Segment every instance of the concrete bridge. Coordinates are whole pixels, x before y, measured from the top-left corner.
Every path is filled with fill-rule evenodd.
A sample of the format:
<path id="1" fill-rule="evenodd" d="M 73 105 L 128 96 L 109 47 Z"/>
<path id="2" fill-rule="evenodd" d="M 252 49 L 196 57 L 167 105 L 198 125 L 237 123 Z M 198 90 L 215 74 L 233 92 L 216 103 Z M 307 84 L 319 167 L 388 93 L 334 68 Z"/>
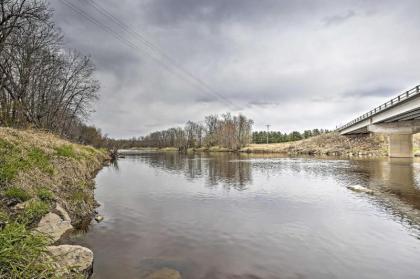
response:
<path id="1" fill-rule="evenodd" d="M 378 133 L 384 134 L 389 136 L 389 157 L 395 157 L 406 158 L 413 157 L 413 134 L 420 132 L 420 85 L 419 85 L 408 91 L 407 91 L 387 102 L 362 115 L 343 126 L 337 129 L 343 135 Z"/>

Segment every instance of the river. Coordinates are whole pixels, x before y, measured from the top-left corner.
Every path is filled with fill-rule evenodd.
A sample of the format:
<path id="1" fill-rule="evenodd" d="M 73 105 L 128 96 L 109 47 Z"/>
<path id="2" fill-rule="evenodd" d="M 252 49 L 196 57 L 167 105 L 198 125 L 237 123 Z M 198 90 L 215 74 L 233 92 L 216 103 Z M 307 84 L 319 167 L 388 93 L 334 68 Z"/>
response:
<path id="1" fill-rule="evenodd" d="M 74 236 L 73 242 L 87 246 L 95 252 L 94 278 L 138 278 L 164 267 L 178 270 L 184 279 L 295 278 L 420 278 L 420 160 L 363 159 L 347 160 L 324 158 L 295 158 L 276 156 L 260 156 L 231 153 L 183 155 L 176 153 L 145 153 L 120 159 L 117 165 L 103 169 L 96 178 L 96 198 L 101 205 L 98 210 L 106 219 L 100 223 L 92 223 L 87 233 Z M 373 195 L 353 192 L 346 187 L 357 184 L 375 190 Z"/>

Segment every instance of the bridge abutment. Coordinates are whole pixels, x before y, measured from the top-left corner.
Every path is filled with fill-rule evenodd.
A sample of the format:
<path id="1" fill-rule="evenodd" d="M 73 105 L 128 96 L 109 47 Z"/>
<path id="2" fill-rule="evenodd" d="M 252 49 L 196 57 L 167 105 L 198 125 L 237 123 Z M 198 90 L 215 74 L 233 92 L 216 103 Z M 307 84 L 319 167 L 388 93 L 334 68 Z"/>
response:
<path id="1" fill-rule="evenodd" d="M 389 137 L 389 156 L 393 158 L 410 158 L 414 156 L 413 153 L 413 135 L 411 134 L 390 134 Z"/>
<path id="2" fill-rule="evenodd" d="M 414 156 L 413 151 L 413 134 L 414 134 L 420 131 L 420 123 L 417 119 L 412 121 L 403 121 L 392 123 L 385 123 L 370 125 L 368 127 L 368 131 L 375 133 L 379 133 L 383 134 L 388 135 L 389 139 L 389 156 L 396 158 L 410 158 Z"/>

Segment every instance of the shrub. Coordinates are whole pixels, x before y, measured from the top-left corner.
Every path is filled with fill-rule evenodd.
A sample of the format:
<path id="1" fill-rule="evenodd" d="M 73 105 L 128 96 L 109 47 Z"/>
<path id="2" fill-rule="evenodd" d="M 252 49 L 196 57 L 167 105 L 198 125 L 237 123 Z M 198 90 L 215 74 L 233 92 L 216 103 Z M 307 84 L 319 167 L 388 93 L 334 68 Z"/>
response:
<path id="1" fill-rule="evenodd" d="M 4 194 L 6 197 L 10 199 L 15 198 L 21 201 L 22 202 L 29 200 L 31 197 L 26 191 L 20 188 L 16 187 L 11 187 L 7 189 Z"/>

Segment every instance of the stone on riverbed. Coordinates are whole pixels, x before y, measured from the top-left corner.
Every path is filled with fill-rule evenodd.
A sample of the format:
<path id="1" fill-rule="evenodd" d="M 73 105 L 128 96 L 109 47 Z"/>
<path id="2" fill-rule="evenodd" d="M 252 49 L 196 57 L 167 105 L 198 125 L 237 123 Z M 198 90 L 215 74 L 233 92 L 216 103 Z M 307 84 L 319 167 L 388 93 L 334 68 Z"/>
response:
<path id="1" fill-rule="evenodd" d="M 168 268 L 163 268 L 161 269 L 156 271 L 143 278 L 145 279 L 182 279 L 181 274 L 176 270 Z"/>
<path id="2" fill-rule="evenodd" d="M 374 193 L 373 190 L 367 188 L 360 185 L 351 185 L 353 186 L 348 186 L 347 188 L 353 191 L 361 193 L 372 194 Z"/>
<path id="3" fill-rule="evenodd" d="M 95 216 L 95 219 L 98 223 L 104 220 L 104 217 L 98 214 L 98 215 Z"/>
<path id="4" fill-rule="evenodd" d="M 49 213 L 43 217 L 39 223 L 35 231 L 46 235 L 50 237 L 50 243 L 53 243 L 57 241 L 67 232 L 73 229 L 73 226 L 72 226 L 70 221 L 66 221 L 62 219 L 61 218 L 61 217 L 54 213 Z"/>
<path id="5" fill-rule="evenodd" d="M 68 275 L 72 273 L 82 274 L 88 277 L 92 274 L 93 270 L 93 265 L 94 257 L 93 252 L 89 249 L 81 246 L 75 245 L 62 245 L 58 246 L 51 246 L 47 247 L 48 254 L 53 258 L 57 267 L 57 274 L 61 277 L 68 278 L 64 275 Z"/>

